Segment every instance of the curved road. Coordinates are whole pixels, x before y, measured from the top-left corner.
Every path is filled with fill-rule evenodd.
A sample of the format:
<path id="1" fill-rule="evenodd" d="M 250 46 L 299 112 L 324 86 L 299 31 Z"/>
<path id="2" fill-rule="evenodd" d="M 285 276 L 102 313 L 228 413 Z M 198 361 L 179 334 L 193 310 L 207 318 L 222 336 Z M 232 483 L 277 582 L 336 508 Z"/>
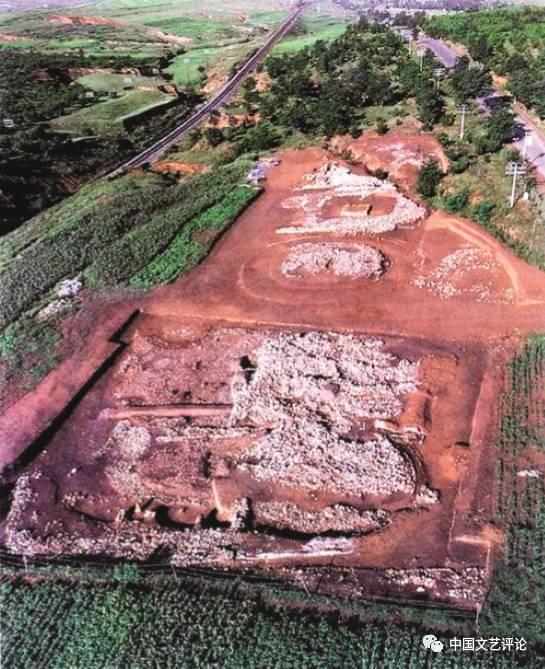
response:
<path id="1" fill-rule="evenodd" d="M 310 3 L 299 0 L 290 14 L 287 18 L 259 49 L 229 81 L 209 100 L 195 113 L 175 129 L 109 174 L 108 178 L 115 178 L 130 169 L 158 159 L 172 146 L 182 139 L 188 132 L 201 123 L 203 119 L 216 109 L 224 104 L 230 96 L 240 85 L 250 73 L 268 54 L 271 50 L 289 31 L 293 27 L 300 15 Z"/>
<path id="2" fill-rule="evenodd" d="M 519 136 L 514 139 L 514 144 L 522 153 L 525 141 L 522 137 L 525 132 L 531 138 L 526 151 L 526 159 L 533 168 L 538 185 L 545 184 L 545 134 L 528 115 L 515 108 L 516 114 L 516 120 L 519 127 Z M 422 33 L 417 42 L 432 51 L 438 60 L 448 69 L 453 69 L 459 56 L 454 49 L 441 40 L 432 38 Z M 484 98 L 478 100 L 479 105 L 484 109 L 489 110 L 495 98 L 504 96 L 506 92 L 496 87 L 496 92 Z"/>

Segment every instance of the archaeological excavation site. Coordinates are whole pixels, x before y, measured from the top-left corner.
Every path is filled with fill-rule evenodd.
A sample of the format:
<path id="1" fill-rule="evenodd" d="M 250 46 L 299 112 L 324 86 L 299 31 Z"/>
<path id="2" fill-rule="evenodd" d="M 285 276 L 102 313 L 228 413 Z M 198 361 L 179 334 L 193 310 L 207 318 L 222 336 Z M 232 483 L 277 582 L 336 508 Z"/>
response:
<path id="1" fill-rule="evenodd" d="M 11 500 L 0 531 L 10 554 L 48 559 L 126 561 L 246 575 L 322 594 L 400 602 L 425 602 L 467 611 L 479 611 L 489 588 L 498 541 L 492 522 L 495 441 L 504 363 L 514 350 L 510 337 L 543 326 L 543 279 L 476 226 L 444 213 L 431 213 L 415 196 L 409 179 L 398 184 L 372 176 L 360 163 L 350 164 L 320 148 L 278 153 L 277 165 L 270 168 L 264 191 L 215 246 L 208 258 L 186 276 L 143 297 L 130 321 L 114 334 L 103 324 L 104 355 L 82 362 L 64 393 L 23 408 L 16 418 L 20 451 L 6 471 Z M 430 146 L 414 149 L 414 137 L 399 138 L 395 163 L 403 175 L 411 175 Z M 390 159 L 378 144 L 361 160 L 377 168 Z"/>

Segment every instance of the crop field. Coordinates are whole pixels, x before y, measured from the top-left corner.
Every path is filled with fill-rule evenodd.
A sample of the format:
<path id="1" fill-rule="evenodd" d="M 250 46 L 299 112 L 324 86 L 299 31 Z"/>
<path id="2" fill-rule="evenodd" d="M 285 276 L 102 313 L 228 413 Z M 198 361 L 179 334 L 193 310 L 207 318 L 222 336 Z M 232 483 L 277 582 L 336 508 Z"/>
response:
<path id="1" fill-rule="evenodd" d="M 174 76 L 174 83 L 180 86 L 197 85 L 206 82 L 206 92 L 211 93 L 220 84 L 224 82 L 234 66 L 244 60 L 254 50 L 260 46 L 261 38 L 231 43 L 225 46 L 205 46 L 193 48 L 184 53 L 174 57 L 171 63 L 166 71 Z"/>
<path id="2" fill-rule="evenodd" d="M 545 492 L 543 481 L 545 474 L 545 401 L 543 381 L 545 374 L 545 335 L 532 335 L 510 363 L 507 388 L 502 400 L 501 427 L 497 480 L 498 487 L 496 521 L 505 531 L 503 563 L 499 568 L 487 607 L 486 626 L 498 628 L 500 633 L 517 625 L 526 630 L 544 647 L 545 641 L 542 624 L 545 596 L 545 580 L 543 572 L 543 561 L 545 557 Z"/>
<path id="3" fill-rule="evenodd" d="M 464 669 L 467 658 L 462 652 L 445 651 L 441 656 L 431 657 L 421 643 L 421 635 L 433 630 L 439 638 L 448 643 L 449 632 L 433 623 L 421 628 L 397 623 L 367 623 L 355 616 L 285 607 L 285 602 L 245 596 L 234 586 L 226 591 L 204 583 L 186 582 L 149 586 L 144 583 L 77 584 L 69 581 L 49 582 L 45 579 L 32 584 L 20 578 L 3 580 L 0 589 L 5 602 L 13 613 L 10 626 L 4 623 L 5 645 L 4 660 L 14 666 L 38 666 L 48 669 L 72 667 L 91 669 L 108 669 L 121 666 L 156 667 L 217 667 L 223 669 L 257 669 L 263 667 L 330 669 L 361 666 L 371 669 L 387 669 L 401 666 L 408 669 L 426 666 L 432 669 Z M 491 666 L 488 654 L 474 653 L 471 668 L 491 667 L 506 669 L 516 666 L 516 657 L 509 653 L 498 654 Z M 542 661 L 537 654 L 527 650 L 523 657 L 525 668 L 537 669 Z"/>

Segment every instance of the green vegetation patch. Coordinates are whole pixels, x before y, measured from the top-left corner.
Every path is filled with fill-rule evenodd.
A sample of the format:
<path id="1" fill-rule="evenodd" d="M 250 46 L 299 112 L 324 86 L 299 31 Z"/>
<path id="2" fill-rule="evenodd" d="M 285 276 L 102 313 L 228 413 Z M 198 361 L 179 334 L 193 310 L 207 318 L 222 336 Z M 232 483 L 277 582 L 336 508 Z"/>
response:
<path id="1" fill-rule="evenodd" d="M 0 383 L 8 381 L 24 365 L 30 368 L 34 377 L 38 378 L 44 375 L 56 366 L 58 360 L 54 353 L 54 349 L 61 339 L 61 334 L 51 323 L 39 322 L 31 314 L 27 314 L 0 333 Z"/>
<path id="2" fill-rule="evenodd" d="M 260 191 L 254 188 L 246 186 L 237 186 L 221 202 L 202 213 L 187 224 L 164 252 L 159 255 L 149 264 L 132 278 L 130 284 L 139 288 L 148 289 L 157 284 L 173 281 L 182 273 L 187 271 L 205 257 L 218 234 L 234 221 L 243 210 L 253 201 Z"/>
<path id="3" fill-rule="evenodd" d="M 508 87 L 520 100 L 537 111 L 541 117 L 545 119 L 545 8 L 532 7 L 502 8 L 492 10 L 475 12 L 460 12 L 439 17 L 431 17 L 423 26 L 429 34 L 436 37 L 443 37 L 466 45 L 472 57 L 509 79 Z"/>
<path id="4" fill-rule="evenodd" d="M 3 289 L 0 293 L 0 329 L 4 328 L 63 277 L 72 277 L 82 270 L 88 268 L 87 276 L 97 283 L 115 283 L 129 278 L 165 249 L 183 225 L 203 211 L 221 201 L 232 188 L 244 179 L 251 164 L 247 161 L 238 161 L 211 173 L 195 176 L 181 184 L 157 175 L 127 175 L 113 182 L 100 181 L 83 189 L 74 197 L 37 217 L 0 241 L 0 281 Z"/>
<path id="5" fill-rule="evenodd" d="M 121 92 L 129 86 L 135 88 L 144 87 L 148 87 L 156 89 L 165 84 L 165 81 L 159 77 L 150 77 L 131 74 L 123 74 L 103 72 L 97 72 L 84 75 L 78 78 L 77 82 L 87 89 L 100 93 L 113 92 Z"/>
<path id="6" fill-rule="evenodd" d="M 110 244 L 102 247 L 85 273 L 86 279 L 93 285 L 115 284 L 128 280 L 142 268 L 149 264 L 158 254 L 163 252 L 177 234 L 191 219 L 222 201 L 238 182 L 244 179 L 251 164 L 247 161 L 239 161 L 230 165 L 219 168 L 212 173 L 195 176 L 180 186 L 177 201 L 172 207 L 153 216 L 144 224 L 128 232 Z"/>
<path id="7" fill-rule="evenodd" d="M 304 48 L 313 46 L 319 40 L 326 42 L 330 41 L 340 36 L 345 30 L 348 24 L 348 20 L 344 20 L 329 16 L 319 16 L 317 17 L 305 17 L 302 23 L 301 34 L 289 35 L 280 42 L 274 47 L 273 54 L 280 54 L 298 51 Z"/>
<path id="8" fill-rule="evenodd" d="M 112 125 L 120 125 L 126 120 L 137 116 L 147 111 L 172 102 L 173 97 L 165 93 L 155 90 L 151 91 L 135 90 L 126 92 L 122 97 L 112 100 L 104 101 L 79 110 L 75 113 L 52 120 L 50 124 L 53 128 L 84 136 L 94 132 L 104 133 L 111 129 Z"/>
<path id="9" fill-rule="evenodd" d="M 507 453 L 518 453 L 529 445 L 545 451 L 545 399 L 542 392 L 545 378 L 545 335 L 531 337 L 522 352 L 513 359 L 510 366 L 509 383 L 508 391 L 503 395 L 502 410 L 502 426 L 500 445 L 501 450 Z"/>
<path id="10" fill-rule="evenodd" d="M 501 438 L 499 444 L 501 455 L 498 465 L 498 498 L 496 522 L 503 527 L 505 534 L 505 552 L 503 562 L 498 568 L 482 619 L 483 631 L 511 637 L 517 629 L 545 654 L 545 634 L 543 623 L 545 616 L 545 572 L 543 565 L 545 558 L 545 492 L 542 479 L 545 473 L 538 459 L 531 460 L 531 452 L 545 450 L 545 403 L 543 395 L 543 381 L 545 377 L 545 335 L 531 336 L 520 353 L 512 359 L 509 370 L 508 387 L 502 402 Z"/>
<path id="11" fill-rule="evenodd" d="M 259 598 L 244 597 L 233 585 L 229 591 L 204 582 L 151 586 L 140 583 L 115 583 L 78 586 L 73 582 L 39 580 L 33 583 L 19 579 L 4 579 L 0 586 L 1 595 L 10 612 L 9 621 L 4 617 L 4 660 L 10 666 L 41 667 L 49 669 L 114 669 L 128 667 L 141 669 L 198 667 L 229 669 L 297 668 L 318 669 L 400 667 L 448 667 L 463 669 L 467 658 L 460 652 L 433 658 L 422 644 L 422 635 L 431 630 L 392 623 L 366 623 L 356 616 L 346 617 L 331 611 L 288 607 Z M 491 666 L 488 653 L 473 653 L 471 659 L 472 669 Z M 498 652 L 493 665 L 497 669 L 513 668 L 512 655 Z M 538 669 L 540 661 L 529 651 L 524 655 L 525 667 Z M 439 632 L 438 637 L 449 643 Z"/>

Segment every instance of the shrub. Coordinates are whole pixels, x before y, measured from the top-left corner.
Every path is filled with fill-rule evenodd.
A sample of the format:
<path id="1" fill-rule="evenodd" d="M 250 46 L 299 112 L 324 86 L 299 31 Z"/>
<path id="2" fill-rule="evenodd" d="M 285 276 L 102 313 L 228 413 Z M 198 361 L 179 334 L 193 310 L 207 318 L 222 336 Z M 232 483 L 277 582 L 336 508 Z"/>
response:
<path id="1" fill-rule="evenodd" d="M 478 223 L 482 225 L 489 224 L 491 221 L 493 212 L 495 208 L 495 204 L 488 201 L 483 202 L 479 203 L 473 208 L 472 216 Z"/>
<path id="2" fill-rule="evenodd" d="M 376 124 L 376 131 L 377 129 L 378 134 L 383 135 L 387 133 L 389 129 L 387 122 L 381 117 L 377 119 Z"/>
<path id="3" fill-rule="evenodd" d="M 463 210 L 467 206 L 469 199 L 469 192 L 468 188 L 464 188 L 456 193 L 449 196 L 445 197 L 444 202 L 444 208 L 450 213 L 457 213 Z"/>
<path id="4" fill-rule="evenodd" d="M 470 159 L 468 155 L 464 154 L 455 160 L 451 162 L 451 172 L 455 174 L 460 174 L 466 171 L 469 167 L 470 163 Z"/>
<path id="5" fill-rule="evenodd" d="M 436 193 L 439 185 L 444 175 L 443 174 L 437 161 L 433 160 L 430 160 L 421 168 L 418 176 L 417 191 L 420 194 L 425 197 L 433 197 Z"/>

